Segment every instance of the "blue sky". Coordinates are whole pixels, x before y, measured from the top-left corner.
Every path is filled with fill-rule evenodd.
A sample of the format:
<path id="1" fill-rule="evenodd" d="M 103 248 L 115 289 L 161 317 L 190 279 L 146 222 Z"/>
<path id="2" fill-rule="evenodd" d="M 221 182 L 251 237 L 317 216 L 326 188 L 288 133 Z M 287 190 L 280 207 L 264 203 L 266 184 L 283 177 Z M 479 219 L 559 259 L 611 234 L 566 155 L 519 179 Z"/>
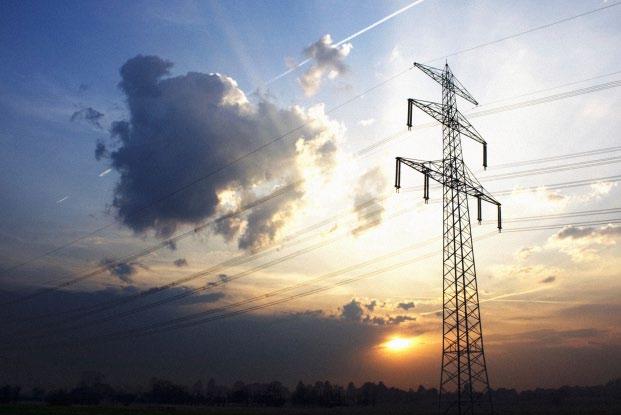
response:
<path id="1" fill-rule="evenodd" d="M 424 242 L 441 232 L 439 205 L 419 206 L 419 192 L 391 192 L 394 156 L 439 159 L 441 134 L 437 127 L 405 131 L 406 97 L 440 100 L 440 86 L 413 69 L 359 98 L 366 90 L 407 69 L 415 60 L 441 66 L 446 55 L 455 74 L 481 103 L 480 111 L 526 102 L 528 106 L 478 116 L 472 105 L 460 100 L 459 106 L 489 143 L 490 171 L 480 172 L 480 146 L 464 141 L 466 161 L 488 189 L 501 192 L 506 219 L 554 214 L 551 225 L 600 219 L 597 225 L 571 226 L 589 237 L 567 237 L 562 228 L 497 235 L 476 244 L 484 318 L 489 316 L 492 355 L 512 362 L 527 358 L 519 349 L 522 342 L 544 349 L 534 329 L 553 331 L 567 360 L 599 341 L 601 357 L 621 343 L 616 319 L 598 320 L 600 313 L 621 307 L 611 293 L 618 294 L 618 228 L 612 217 L 580 216 L 558 219 L 558 215 L 617 207 L 621 196 L 617 183 L 598 179 L 618 174 L 618 164 L 606 161 L 589 168 L 570 168 L 557 173 L 527 175 L 495 181 L 494 174 L 615 157 L 616 150 L 539 164 L 494 169 L 499 165 L 619 146 L 619 88 L 611 86 L 596 92 L 534 105 L 532 100 L 617 80 L 621 69 L 621 7 L 613 7 L 509 39 L 504 37 L 614 3 L 597 1 L 502 2 L 425 0 L 353 39 L 341 50 L 333 45 L 413 2 L 406 1 L 210 2 L 4 2 L 0 16 L 0 155 L 1 175 L 0 265 L 6 269 L 102 227 L 107 228 L 65 249 L 3 274 L 3 288 L 9 293 L 57 284 L 100 266 L 103 262 L 162 242 L 157 224 L 141 231 L 113 205 L 124 170 L 110 158 L 94 159 L 96 142 L 103 141 L 111 152 L 119 147 L 109 135 L 114 122 L 137 116 L 131 93 L 119 87 L 121 67 L 137 55 L 153 55 L 174 64 L 162 79 L 190 80 L 190 71 L 230 87 L 244 118 L 265 101 L 281 111 L 275 120 L 299 119 L 311 122 L 310 130 L 272 145 L 274 165 L 239 167 L 238 176 L 213 184 L 219 203 L 197 219 L 172 221 L 181 233 L 249 199 L 261 197 L 291 179 L 304 179 L 304 190 L 276 207 L 267 219 L 249 214 L 227 231 L 210 229 L 180 242 L 176 250 L 164 249 L 130 263 L 129 279 L 114 269 L 62 291 L 60 302 L 68 301 L 64 296 L 113 296 L 161 285 L 225 260 L 249 253 L 242 248 L 245 229 L 261 229 L 252 249 L 267 249 L 266 261 L 298 249 L 288 242 L 298 232 L 337 214 L 344 215 L 308 235 L 311 244 L 344 234 L 333 243 L 226 286 L 223 297 L 206 299 L 229 302 L 309 278 L 419 241 L 430 252 L 439 252 L 439 242 Z M 366 373 L 344 372 L 360 378 L 376 376 L 405 387 L 416 370 L 415 382 L 434 384 L 439 325 L 431 318 L 439 293 L 440 260 L 436 257 L 386 274 L 387 285 L 366 281 L 274 308 L 274 314 L 321 310 L 324 320 L 312 321 L 313 326 L 345 324 L 344 304 L 377 301 L 388 306 L 376 316 L 388 319 L 403 311 L 414 320 L 392 327 L 369 327 L 357 320 L 364 343 L 353 348 L 371 353 L 373 343 L 396 332 L 421 336 L 421 358 L 407 357 L 413 372 L 388 374 L 392 363 L 377 358 Z M 326 50 L 342 53 L 327 64 L 316 92 L 303 89 L 301 79 L 319 65 L 317 58 L 274 82 L 268 82 L 305 58 L 305 49 L 329 33 L 332 42 Z M 176 175 L 162 166 L 186 169 L 183 123 L 168 153 L 157 154 L 162 170 L 151 174 L 175 181 Z M 555 385 L 552 375 L 535 379 L 526 371 L 512 380 L 497 369 L 500 385 L 521 386 Z M 169 108 L 202 111 L 203 103 L 188 90 L 179 104 L 171 86 Z M 377 196 L 378 217 L 355 213 L 355 199 Z M 582 378 L 588 383 L 603 381 L 615 371 L 600 364 Z M 590 186 L 554 190 L 550 185 L 591 178 Z M 584 308 L 577 327 L 567 327 L 561 316 Z M 394 133 L 397 137 L 358 158 L 357 152 Z M 161 180 L 161 189 L 144 189 L 145 197 L 174 189 L 176 184 Z M 578 373 L 554 370 L 567 382 L 581 382 Z M 88 107 L 100 114 L 98 126 L 82 117 Z M 219 143 L 236 157 L 234 135 Z M 124 168 L 137 168 L 151 155 L 146 151 Z M 211 158 L 196 157 L 194 168 L 210 168 Z M 421 179 L 409 171 L 404 179 L 407 186 L 417 186 Z M 515 96 L 582 80 L 587 81 L 521 97 Z M 399 310 L 398 303 L 415 301 L 416 310 Z M 423 113 L 415 113 L 415 126 L 430 122 Z M 239 146 L 251 151 L 252 134 Z M 491 223 L 474 231 L 481 234 L 494 229 Z M 173 260 L 187 259 L 187 267 L 173 266 Z M 317 157 L 329 154 L 329 169 Z M 355 100 L 334 112 L 329 110 L 350 99 Z M 527 317 L 519 301 L 530 302 Z M 542 224 L 517 221 L 514 227 Z M 538 190 L 522 193 L 518 189 L 536 186 Z M 196 207 L 182 196 L 178 203 Z M 595 330 L 581 337 L 575 330 Z M 223 333 L 221 347 L 232 339 Z M 146 113 L 158 113 L 156 103 Z M 530 328 L 526 317 L 538 322 Z"/>

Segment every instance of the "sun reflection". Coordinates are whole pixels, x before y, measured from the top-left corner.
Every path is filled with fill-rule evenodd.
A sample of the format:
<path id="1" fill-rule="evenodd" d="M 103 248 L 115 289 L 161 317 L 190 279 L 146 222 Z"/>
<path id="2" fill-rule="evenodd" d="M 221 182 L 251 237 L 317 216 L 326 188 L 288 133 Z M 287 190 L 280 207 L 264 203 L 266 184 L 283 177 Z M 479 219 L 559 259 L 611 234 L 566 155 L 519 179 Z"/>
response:
<path id="1" fill-rule="evenodd" d="M 387 351 L 393 353 L 402 353 L 406 352 L 412 348 L 415 344 L 415 338 L 411 337 L 394 336 L 384 343 L 382 344 L 382 348 Z"/>

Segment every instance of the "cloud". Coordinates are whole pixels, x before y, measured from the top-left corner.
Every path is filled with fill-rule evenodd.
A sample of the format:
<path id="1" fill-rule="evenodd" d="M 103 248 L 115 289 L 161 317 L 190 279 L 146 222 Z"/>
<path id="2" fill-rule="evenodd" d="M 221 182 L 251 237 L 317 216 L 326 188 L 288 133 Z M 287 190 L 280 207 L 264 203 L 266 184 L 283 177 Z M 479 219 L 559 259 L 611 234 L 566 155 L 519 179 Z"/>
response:
<path id="1" fill-rule="evenodd" d="M 100 261 L 100 265 L 106 267 L 106 268 L 110 274 L 118 278 L 122 281 L 130 285 L 133 281 L 132 277 L 137 273 L 138 268 L 141 264 L 134 262 L 118 262 L 110 258 L 106 258 Z"/>
<path id="2" fill-rule="evenodd" d="M 362 126 L 369 126 L 375 123 L 376 120 L 374 118 L 370 118 L 368 119 L 364 119 L 359 121 L 358 124 Z"/>
<path id="3" fill-rule="evenodd" d="M 302 153 L 326 173 L 333 166 L 337 140 L 343 132 L 342 126 L 327 117 L 321 104 L 306 110 L 298 106 L 282 110 L 261 96 L 256 103 L 250 103 L 233 78 L 219 74 L 192 72 L 179 76 L 169 77 L 173 63 L 155 56 L 139 55 L 127 61 L 120 70 L 122 81 L 118 84 L 125 95 L 130 118 L 112 123 L 111 134 L 116 147 L 109 155 L 111 165 L 119 174 L 112 204 L 120 221 L 139 235 L 151 231 L 159 238 L 170 236 L 180 225 L 197 223 L 217 213 L 234 210 L 244 204 L 251 203 L 280 187 L 301 181 L 303 166 L 296 162 Z M 303 190 L 298 186 L 255 207 L 245 216 L 219 222 L 214 231 L 229 241 L 236 241 L 241 249 L 255 250 L 272 241 L 291 216 L 303 195 Z M 230 207 L 223 202 L 224 193 L 236 194 L 237 206 Z M 294 134 L 275 145 L 268 145 L 277 137 L 283 137 L 294 130 Z M 263 147 L 246 159 L 247 152 Z"/>
<path id="4" fill-rule="evenodd" d="M 178 267 L 183 267 L 188 265 L 188 263 L 186 259 L 184 258 L 179 258 L 174 261 L 174 265 Z"/>
<path id="5" fill-rule="evenodd" d="M 621 226 L 610 224 L 602 228 L 588 227 L 584 227 L 570 226 L 563 229 L 556 234 L 557 239 L 575 239 L 573 240 L 607 236 L 612 237 L 621 236 Z"/>
<path id="6" fill-rule="evenodd" d="M 398 59 L 401 58 L 401 52 L 398 46 L 399 45 L 395 45 L 392 50 L 389 58 L 389 62 L 393 62 Z"/>
<path id="7" fill-rule="evenodd" d="M 179 382 L 195 379 L 217 377 L 219 382 L 231 383 L 239 379 L 255 379 L 265 377 L 278 380 L 294 386 L 302 372 L 310 379 L 329 379 L 342 383 L 352 380 L 357 383 L 367 380 L 368 373 L 361 374 L 358 369 L 368 363 L 368 351 L 372 351 L 392 333 L 387 327 L 352 322 L 327 316 L 314 310 L 300 313 L 281 313 L 267 312 L 237 315 L 233 318 L 219 319 L 187 329 L 150 336 L 133 336 L 106 342 L 93 342 L 91 338 L 163 322 L 200 311 L 187 309 L 191 307 L 203 309 L 220 307 L 214 301 L 221 293 L 210 292 L 198 297 L 209 301 L 203 305 L 190 304 L 194 299 L 184 298 L 185 302 L 176 301 L 132 315 L 130 319 L 119 318 L 111 319 L 104 324 L 93 324 L 74 331 L 55 331 L 51 337 L 37 338 L 13 352 L 12 358 L 32 363 L 37 381 L 43 384 L 64 385 L 68 377 L 72 378 L 85 370 L 99 370 L 111 379 L 120 379 L 129 384 L 146 384 L 151 377 L 161 375 Z M 134 286 L 89 292 L 74 290 L 53 292 L 32 303 L 21 303 L 13 310 L 17 315 L 30 316 L 52 314 L 80 307 L 90 308 L 95 304 L 115 302 L 136 292 Z M 12 334 L 16 329 L 29 331 L 29 336 L 41 334 L 40 323 L 30 322 L 16 327 L 14 323 L 2 318 L 0 330 Z M 81 347 L 81 359 L 74 358 L 73 348 L 50 348 L 49 344 L 66 343 L 70 338 L 89 347 Z M 22 369 L 5 359 L 0 362 L 5 378 L 19 378 Z M 0 291 L 9 300 L 30 291 L 10 293 Z M 432 382 L 436 373 L 434 365 L 430 370 L 429 378 Z M 170 295 L 180 294 L 186 291 L 179 286 Z M 62 371 L 57 365 L 62 361 Z"/>
<path id="8" fill-rule="evenodd" d="M 590 340 L 606 336 L 607 331 L 594 328 L 579 328 L 567 330 L 543 329 L 538 329 L 530 331 L 507 334 L 493 334 L 494 341 L 524 343 L 536 343 L 540 347 L 556 347 L 562 344 L 575 344 L 576 341 L 586 340 Z"/>
<path id="9" fill-rule="evenodd" d="M 551 283 L 555 281 L 556 279 L 556 277 L 554 276 L 549 276 L 540 281 L 540 282 L 545 284 L 546 283 Z"/>
<path id="10" fill-rule="evenodd" d="M 362 321 L 365 323 L 380 326 L 399 325 L 406 322 L 412 321 L 416 321 L 416 318 L 408 316 L 402 315 L 384 317 L 380 316 L 374 316 L 366 315 Z"/>
<path id="11" fill-rule="evenodd" d="M 105 158 L 109 157 L 109 153 L 104 142 L 99 141 L 96 143 L 95 154 L 95 159 L 98 161 L 103 160 L 101 159 Z"/>
<path id="12" fill-rule="evenodd" d="M 617 240 L 621 235 L 621 225 L 608 224 L 602 227 L 591 227 L 569 226 L 564 228 L 549 239 L 548 245 L 570 256 L 574 261 L 579 262 L 599 260 L 598 252 L 604 247 L 608 247 L 616 244 Z"/>
<path id="13" fill-rule="evenodd" d="M 362 304 L 358 301 L 353 299 L 348 303 L 341 307 L 341 318 L 346 320 L 359 322 L 362 321 L 363 313 Z"/>
<path id="14" fill-rule="evenodd" d="M 375 309 L 377 305 L 377 300 L 372 300 L 367 304 L 365 304 L 365 308 L 370 311 L 373 312 Z"/>
<path id="15" fill-rule="evenodd" d="M 516 254 L 517 258 L 521 260 L 525 260 L 529 258 L 535 253 L 539 252 L 543 249 L 539 246 L 532 246 L 528 247 L 525 247 L 521 249 Z"/>
<path id="16" fill-rule="evenodd" d="M 391 325 L 398 325 L 405 322 L 412 321 L 416 321 L 415 317 L 406 316 L 402 315 L 397 315 L 399 316 L 389 317 L 389 318 L 387 323 Z"/>
<path id="17" fill-rule="evenodd" d="M 180 301 L 180 305 L 194 305 L 201 304 L 212 303 L 216 302 L 225 297 L 225 294 L 221 292 L 206 292 L 208 293 L 195 294 L 189 295 Z M 190 290 L 187 288 L 182 288 L 178 290 L 182 295 Z"/>
<path id="18" fill-rule="evenodd" d="M 103 118 L 104 114 L 98 111 L 91 107 L 86 107 L 73 113 L 70 119 L 73 122 L 80 120 L 86 121 L 86 122 L 99 129 L 103 129 L 103 128 L 100 122 Z"/>
<path id="19" fill-rule="evenodd" d="M 415 308 L 415 306 L 414 302 L 410 301 L 411 302 L 402 302 L 398 304 L 397 308 L 403 309 L 403 310 L 407 311 L 411 309 Z"/>
<path id="20" fill-rule="evenodd" d="M 176 251 L 177 247 L 176 242 L 173 240 L 167 240 L 164 245 L 170 250 L 172 251 Z"/>
<path id="21" fill-rule="evenodd" d="M 353 46 L 351 43 L 345 43 L 338 45 L 334 45 L 330 34 L 326 34 L 317 41 L 304 49 L 304 56 L 313 62 L 309 69 L 298 79 L 304 91 L 305 95 L 310 96 L 314 95 L 319 89 L 325 76 L 332 79 L 347 72 L 348 68 L 343 61 L 349 54 Z"/>
<path id="22" fill-rule="evenodd" d="M 385 186 L 385 177 L 378 166 L 369 170 L 359 178 L 354 190 L 354 208 L 357 213 L 358 223 L 351 233 L 356 236 L 369 229 L 378 226 L 382 221 L 384 208 L 377 200 L 378 196 L 382 194 Z"/>

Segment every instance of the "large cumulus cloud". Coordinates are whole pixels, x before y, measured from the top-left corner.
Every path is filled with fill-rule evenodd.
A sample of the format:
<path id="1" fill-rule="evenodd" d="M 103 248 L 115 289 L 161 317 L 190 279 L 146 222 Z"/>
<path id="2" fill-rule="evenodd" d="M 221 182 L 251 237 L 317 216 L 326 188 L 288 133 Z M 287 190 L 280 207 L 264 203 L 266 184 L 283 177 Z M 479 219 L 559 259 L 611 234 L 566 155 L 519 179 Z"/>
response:
<path id="1" fill-rule="evenodd" d="M 306 110 L 299 107 L 282 109 L 262 97 L 251 103 L 232 78 L 220 74 L 192 72 L 178 76 L 169 76 L 173 63 L 155 56 L 138 55 L 122 65 L 120 87 L 126 97 L 129 119 L 113 123 L 111 133 L 114 140 L 113 148 L 107 150 L 112 167 L 118 171 L 120 177 L 115 189 L 113 205 L 121 222 L 139 234 L 153 230 L 158 237 L 168 237 L 179 225 L 196 223 L 217 213 L 234 210 L 244 203 L 263 197 L 281 186 L 300 182 L 303 166 L 299 161 L 302 152 L 306 163 L 314 163 L 326 170 L 332 166 L 340 125 L 329 119 L 320 106 Z M 219 222 L 215 230 L 230 240 L 236 240 L 241 248 L 254 249 L 273 240 L 292 213 L 303 192 L 301 185 L 255 207 L 244 217 Z M 284 140 L 268 146 L 274 138 L 286 135 L 292 130 L 296 130 Z M 267 146 L 247 157 L 243 157 L 249 152 L 262 146 Z M 99 148 L 98 155 L 107 154 Z M 169 197 L 180 188 L 184 189 Z"/>

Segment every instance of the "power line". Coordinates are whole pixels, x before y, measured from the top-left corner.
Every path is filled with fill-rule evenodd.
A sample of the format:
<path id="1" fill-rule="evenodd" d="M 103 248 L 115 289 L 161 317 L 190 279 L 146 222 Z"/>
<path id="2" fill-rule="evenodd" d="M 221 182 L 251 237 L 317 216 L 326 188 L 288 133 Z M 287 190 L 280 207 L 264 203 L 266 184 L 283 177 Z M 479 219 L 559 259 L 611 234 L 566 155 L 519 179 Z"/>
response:
<path id="1" fill-rule="evenodd" d="M 136 214 L 144 211 L 167 199 L 172 197 L 197 184 L 202 182 L 207 179 L 259 152 L 275 143 L 280 141 L 310 124 L 313 120 L 309 120 L 272 139 L 250 151 L 233 159 L 226 163 L 162 196 L 132 211 L 131 214 Z M 82 236 L 69 241 L 55 248 L 5 269 L 4 272 L 8 272 L 58 252 L 72 245 L 111 227 L 119 221 L 115 219 L 114 221 L 100 227 Z M 413 67 L 409 67 L 372 86 L 351 98 L 327 110 L 325 113 L 330 114 L 399 77 L 408 72 Z"/>
<path id="2" fill-rule="evenodd" d="M 575 85 L 586 82 L 607 77 L 621 73 L 621 69 L 617 71 L 611 72 L 579 80 L 561 84 L 551 87 L 536 90 L 529 92 L 498 99 L 480 104 L 477 108 L 485 107 L 510 100 L 538 94 L 538 93 L 549 92 L 549 91 Z"/>
<path id="3" fill-rule="evenodd" d="M 514 104 L 495 107 L 488 110 L 470 112 L 465 114 L 471 117 L 482 117 L 490 115 L 514 110 L 573 97 L 614 88 L 621 86 L 621 80 L 614 81 L 596 85 L 538 98 L 522 101 Z M 370 153 L 374 150 L 390 142 L 407 134 L 409 130 L 400 130 L 385 138 L 379 140 L 355 152 L 357 156 L 364 156 Z M 434 121 L 411 126 L 413 130 L 419 130 L 434 127 L 440 124 Z"/>
<path id="4" fill-rule="evenodd" d="M 190 236 L 202 230 L 215 223 L 237 216 L 254 207 L 260 204 L 289 192 L 297 187 L 301 181 L 298 181 L 281 188 L 269 195 L 247 204 L 243 206 L 233 213 L 228 213 L 214 219 L 209 219 L 206 222 L 178 235 L 160 242 L 157 244 L 144 250 L 122 258 L 114 262 L 113 265 L 118 265 L 138 258 L 170 245 L 171 242 L 177 242 Z M 32 299 L 44 294 L 68 287 L 107 271 L 111 264 L 105 266 L 101 266 L 95 270 L 53 286 L 44 288 L 33 293 L 18 298 L 3 304 L 5 306 Z M 576 155 L 593 154 L 601 152 L 612 151 L 621 146 L 605 149 L 597 149 L 586 152 L 576 153 Z M 521 163 L 526 163 L 533 164 L 540 161 L 552 160 L 554 157 L 551 158 L 518 162 L 513 162 L 512 165 L 517 165 Z M 556 157 L 568 158 L 575 156 L 570 153 L 565 155 Z M 581 163 L 580 168 L 592 166 Z M 490 176 L 487 180 L 495 180 L 494 176 Z"/>
<path id="5" fill-rule="evenodd" d="M 249 152 L 232 160 L 225 164 L 165 195 L 150 202 L 142 207 L 140 207 L 130 213 L 139 213 L 199 183 L 233 165 L 260 151 L 276 142 L 280 141 L 292 133 L 301 129 L 310 123 L 310 120 L 286 132 L 282 135 L 278 136 Z M 555 25 L 595 13 L 599 11 L 619 5 L 620 3 L 618 2 L 595 9 L 523 31 L 508 36 L 451 53 L 440 58 L 436 58 L 427 62 L 431 62 L 464 53 L 521 36 L 525 34 L 551 27 Z M 114 221 L 95 229 L 80 237 L 71 240 L 57 247 L 35 256 L 27 260 L 4 269 L 4 273 L 20 268 L 33 262 L 56 253 L 76 243 L 84 240 L 116 224 L 119 220 Z M 361 93 L 326 111 L 327 115 L 343 107 L 391 81 L 409 71 L 413 67 L 410 67 L 374 85 Z"/>
<path id="6" fill-rule="evenodd" d="M 310 290 L 267 303 L 213 316 L 208 315 L 218 313 L 221 308 L 202 311 L 205 318 L 188 322 L 182 325 L 169 325 L 168 321 L 161 327 L 152 324 L 146 328 L 136 328 L 121 332 L 115 332 L 88 339 L 80 339 L 80 341 L 53 345 L 45 345 L 46 348 L 57 346 L 62 347 L 72 346 L 83 347 L 89 344 L 100 344 L 100 342 L 129 339 L 140 336 L 147 336 L 165 332 L 193 327 L 257 311 L 316 294 L 338 287 L 346 285 L 396 269 L 400 268 L 423 259 L 429 258 L 437 255 L 435 252 L 423 255 L 366 273 L 359 276 L 340 281 L 333 285 Z M 621 219 L 611 219 L 613 220 L 565 223 L 542 226 L 535 226 L 516 228 L 506 228 L 502 231 L 512 233 L 559 229 L 571 226 L 594 226 L 621 223 Z M 474 240 L 479 240 L 493 236 L 497 232 L 492 232 Z M 262 295 L 262 296 L 272 297 L 271 291 Z M 260 296 L 250 298 L 254 303 Z M 221 310 L 227 310 L 229 306 L 224 306 Z M 277 291 L 290 289 L 286 287 Z M 238 307 L 242 302 L 235 303 Z M 34 346 L 31 342 L 28 346 Z"/>
<path id="7" fill-rule="evenodd" d="M 497 39 L 476 45 L 475 46 L 459 50 L 450 54 L 435 58 L 427 62 L 432 63 L 439 60 L 444 60 L 450 57 L 458 55 L 495 44 L 503 42 L 507 40 L 513 39 L 523 35 L 546 29 L 556 25 L 577 19 L 607 9 L 618 6 L 621 2 L 618 2 L 607 5 L 581 13 L 558 20 L 542 25 L 538 26 L 516 33 Z"/>
<path id="8" fill-rule="evenodd" d="M 372 259 L 361 262 L 347 267 L 337 271 L 333 271 L 322 275 L 311 280 L 273 291 L 272 294 L 265 294 L 257 297 L 261 299 L 283 292 L 313 284 L 313 283 L 337 276 L 347 272 L 353 271 L 394 257 L 402 254 L 414 249 L 425 247 L 429 243 L 440 238 L 438 236 L 424 241 L 415 243 L 405 247 L 377 256 Z M 64 331 L 72 331 L 78 329 L 84 328 L 118 318 L 122 318 L 145 310 L 141 307 L 117 315 L 107 316 L 102 319 L 93 321 L 89 321 L 82 325 L 78 326 L 68 327 L 56 326 L 51 328 L 52 334 L 58 333 L 57 329 L 60 328 Z M 162 304 L 151 303 L 146 306 L 157 306 Z M 34 338 L 48 337 L 44 334 Z M 209 285 L 204 288 L 209 289 L 213 287 Z M 232 306 L 228 305 L 224 308 L 229 308 Z M 14 333 L 12 336 L 18 334 L 22 333 Z M 30 340 L 34 339 L 31 336 Z"/>
<path id="9" fill-rule="evenodd" d="M 597 226 L 602 225 L 617 224 L 621 223 L 621 218 L 617 219 L 613 219 L 604 221 L 589 221 L 573 223 L 556 224 L 535 226 L 518 228 L 510 228 L 503 231 L 505 232 L 511 232 L 534 231 L 560 229 L 567 227 L 574 227 Z"/>
<path id="10" fill-rule="evenodd" d="M 143 291 L 127 297 L 123 297 L 112 301 L 105 301 L 94 306 L 81 307 L 59 314 L 62 315 L 66 314 L 74 315 L 78 320 L 102 311 L 156 294 L 165 290 L 179 286 L 184 283 L 189 282 L 198 278 L 223 271 L 226 267 L 240 265 L 258 258 L 258 255 L 252 255 L 244 261 L 244 254 L 230 260 L 226 260 L 217 265 L 174 281 L 168 284 Z M 186 297 L 193 294 L 221 285 L 222 281 L 210 282 L 207 286 L 195 289 L 145 305 L 132 309 L 135 311 L 141 311 L 151 308 L 155 306 Z M 619 180 L 621 177 L 612 176 L 590 180 L 584 180 L 552 184 L 547 187 L 548 189 L 559 188 L 564 188 L 570 186 L 581 186 L 596 183 L 602 179 L 609 180 Z M 23 322 L 31 320 L 45 321 L 48 318 L 58 316 L 48 314 L 46 315 L 33 317 L 25 320 L 19 320 Z M 259 266 L 254 270 L 264 269 L 276 263 L 283 262 L 279 260 L 275 260 Z M 318 224 L 314 224 L 301 231 L 295 232 L 293 234 L 299 234 L 316 229 Z M 495 193 L 501 194 L 514 193 L 515 189 L 509 190 L 500 190 Z M 376 200 L 372 200 L 364 203 L 365 208 L 372 204 Z M 295 256 L 300 255 L 306 252 L 305 250 L 299 250 Z M 115 315 L 118 316 L 123 316 L 131 314 L 126 312 Z M 524 191 L 537 189 L 540 187 L 534 187 L 527 189 L 521 189 Z M 318 225 L 324 225 L 332 221 L 322 221 Z M 399 215 L 400 213 L 388 217 L 391 218 Z M 318 244 L 314 249 L 322 247 Z M 386 197 L 377 200 L 380 201 L 386 199 Z M 242 275 L 249 275 L 245 271 Z M 409 188 L 410 191 L 416 188 Z M 329 240 L 324 243 L 330 243 Z M 359 205 L 356 209 L 360 209 Z"/>
<path id="11" fill-rule="evenodd" d="M 222 284 L 210 284 L 196 288 L 184 293 L 151 303 L 120 313 L 107 316 L 97 320 L 88 321 L 82 324 L 67 327 L 63 327 L 64 321 L 59 325 L 47 326 L 46 331 L 57 333 L 58 328 L 64 331 L 73 331 L 78 329 L 85 328 L 117 319 L 126 317 L 169 302 L 178 300 L 215 287 Z M 618 213 L 621 208 L 604 209 L 570 212 L 559 214 L 542 215 L 512 218 L 505 222 L 518 222 L 532 220 L 539 220 Z M 436 237 L 377 257 L 363 263 L 348 267 L 344 270 L 349 271 L 368 264 L 390 258 L 406 251 L 423 247 L 440 237 Z M 228 277 L 227 283 L 235 280 L 264 268 L 308 252 L 314 248 L 312 246 L 310 250 L 306 248 L 273 261 Z M 277 293 L 281 293 L 305 286 L 326 278 L 331 278 L 345 271 L 327 273 L 312 280 L 274 291 L 271 295 L 266 294 L 253 298 L 250 302 L 273 296 Z M 406 211 L 402 211 L 390 216 L 392 218 L 396 217 Z M 35 339 L 48 336 L 44 333 L 33 338 Z M 186 320 L 188 316 L 175 319 L 175 321 Z M 232 308 L 234 305 L 226 305 L 224 309 Z M 19 335 L 23 332 L 12 333 L 11 336 Z M 76 320 L 70 318 L 70 323 Z M 233 304 L 237 306 L 243 302 Z M 214 310 L 221 311 L 221 307 Z M 209 314 L 215 312 L 210 310 Z"/>
<path id="12" fill-rule="evenodd" d="M 615 146 L 609 147 L 596 149 L 573 153 L 569 153 L 561 155 L 545 157 L 542 158 L 525 160 L 503 163 L 492 166 L 492 169 L 501 169 L 518 165 L 520 166 L 543 163 L 554 161 L 576 158 L 593 155 L 606 154 L 621 151 L 621 146 Z"/>

